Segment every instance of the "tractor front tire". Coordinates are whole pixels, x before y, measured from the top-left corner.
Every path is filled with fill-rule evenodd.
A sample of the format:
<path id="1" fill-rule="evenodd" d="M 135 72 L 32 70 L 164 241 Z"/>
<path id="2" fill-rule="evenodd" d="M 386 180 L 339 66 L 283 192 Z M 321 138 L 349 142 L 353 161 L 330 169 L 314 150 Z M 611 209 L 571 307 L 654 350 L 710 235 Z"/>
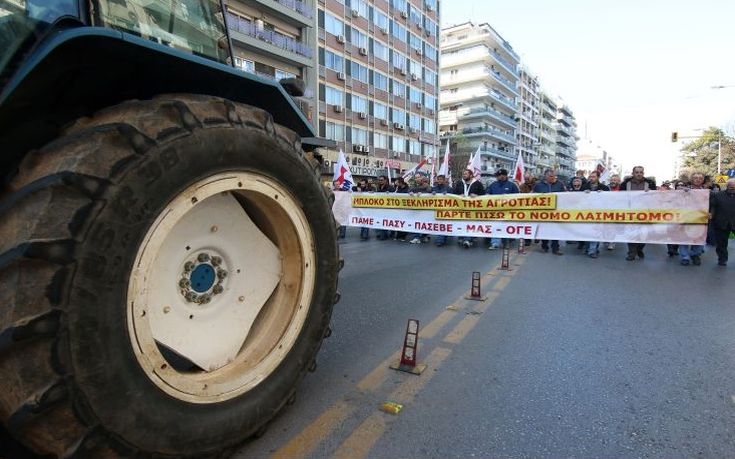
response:
<path id="1" fill-rule="evenodd" d="M 328 199 L 294 133 L 274 123 L 266 111 L 214 97 L 194 95 L 168 95 L 145 101 L 129 101 L 76 122 L 58 139 L 25 157 L 0 200 L 0 297 L 4 307 L 0 311 L 0 420 L 12 436 L 37 453 L 65 457 L 200 457 L 223 455 L 262 429 L 284 407 L 315 358 L 328 328 L 337 287 L 338 253 L 335 228 Z"/>

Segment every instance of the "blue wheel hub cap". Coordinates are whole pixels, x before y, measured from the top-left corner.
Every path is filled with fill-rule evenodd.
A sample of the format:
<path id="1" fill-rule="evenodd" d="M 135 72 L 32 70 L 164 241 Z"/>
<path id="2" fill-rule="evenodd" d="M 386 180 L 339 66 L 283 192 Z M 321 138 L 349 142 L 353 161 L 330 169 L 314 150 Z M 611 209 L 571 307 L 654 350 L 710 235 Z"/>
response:
<path id="1" fill-rule="evenodd" d="M 191 272 L 189 280 L 190 280 L 192 290 L 198 293 L 203 293 L 209 291 L 214 285 L 216 278 L 216 273 L 214 268 L 209 264 L 200 264 Z"/>

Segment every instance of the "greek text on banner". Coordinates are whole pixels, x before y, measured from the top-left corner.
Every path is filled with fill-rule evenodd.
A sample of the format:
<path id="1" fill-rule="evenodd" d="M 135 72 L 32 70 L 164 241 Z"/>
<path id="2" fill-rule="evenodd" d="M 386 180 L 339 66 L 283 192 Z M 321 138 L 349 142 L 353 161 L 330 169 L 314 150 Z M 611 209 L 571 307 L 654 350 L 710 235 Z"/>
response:
<path id="1" fill-rule="evenodd" d="M 652 191 L 528 194 L 482 196 L 473 198 L 454 195 L 336 192 L 335 197 L 334 212 L 336 220 L 342 225 L 446 235 L 512 238 L 529 237 L 529 230 L 535 239 L 582 240 L 617 242 L 640 242 L 702 245 L 706 236 L 709 194 L 706 190 L 678 191 Z"/>

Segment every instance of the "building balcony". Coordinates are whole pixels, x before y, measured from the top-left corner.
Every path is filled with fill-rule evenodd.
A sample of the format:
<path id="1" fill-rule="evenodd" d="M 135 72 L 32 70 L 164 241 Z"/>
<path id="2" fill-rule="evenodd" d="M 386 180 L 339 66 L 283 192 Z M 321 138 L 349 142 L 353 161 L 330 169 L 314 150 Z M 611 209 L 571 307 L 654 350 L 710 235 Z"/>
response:
<path id="1" fill-rule="evenodd" d="M 487 90 L 475 89 L 473 90 L 459 90 L 455 92 L 443 91 L 440 95 L 440 101 L 442 105 L 448 105 L 475 100 L 489 100 L 500 103 L 515 113 L 518 109 L 518 104 L 513 100 L 494 90 Z"/>
<path id="2" fill-rule="evenodd" d="M 271 14 L 286 22 L 298 27 L 307 27 L 311 28 L 315 27 L 315 11 L 313 7 L 301 0 L 254 0 L 258 4 L 257 8 L 260 10 L 263 7 L 267 8 L 266 13 Z"/>
<path id="3" fill-rule="evenodd" d="M 516 140 L 514 134 L 509 134 L 497 128 L 490 126 L 486 127 L 482 127 L 464 128 L 460 131 L 462 135 L 469 137 L 478 137 L 489 136 L 508 143 L 514 145 L 516 144 Z"/>
<path id="4" fill-rule="evenodd" d="M 276 56 L 288 58 L 290 60 L 301 65 L 312 65 L 314 53 L 313 49 L 307 45 L 292 38 L 274 31 L 260 28 L 259 29 L 255 23 L 244 20 L 237 16 L 228 13 L 227 23 L 232 32 L 236 32 L 231 35 L 233 39 L 262 50 L 268 51 Z M 247 39 L 255 39 L 262 43 L 249 43 Z M 296 56 L 286 56 L 282 51 L 290 53 Z"/>
<path id="5" fill-rule="evenodd" d="M 502 150 L 497 148 L 487 146 L 483 146 L 479 148 L 479 152 L 484 156 L 489 156 L 498 158 L 506 160 L 510 160 L 515 161 L 517 158 L 516 154 L 511 151 L 506 150 Z"/>
<path id="6" fill-rule="evenodd" d="M 457 118 L 462 119 L 485 118 L 489 117 L 493 120 L 500 122 L 512 128 L 516 128 L 518 123 L 514 119 L 513 117 L 489 107 L 478 107 L 463 111 L 459 111 Z"/>

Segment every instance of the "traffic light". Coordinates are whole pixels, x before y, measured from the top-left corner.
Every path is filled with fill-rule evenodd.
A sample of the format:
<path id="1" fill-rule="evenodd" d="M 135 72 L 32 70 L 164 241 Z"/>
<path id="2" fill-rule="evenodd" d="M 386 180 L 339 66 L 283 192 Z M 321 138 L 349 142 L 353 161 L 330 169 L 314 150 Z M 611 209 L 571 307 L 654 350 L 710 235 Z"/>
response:
<path id="1" fill-rule="evenodd" d="M 671 141 L 672 143 L 676 143 L 678 140 L 678 132 L 672 132 L 671 137 Z"/>

